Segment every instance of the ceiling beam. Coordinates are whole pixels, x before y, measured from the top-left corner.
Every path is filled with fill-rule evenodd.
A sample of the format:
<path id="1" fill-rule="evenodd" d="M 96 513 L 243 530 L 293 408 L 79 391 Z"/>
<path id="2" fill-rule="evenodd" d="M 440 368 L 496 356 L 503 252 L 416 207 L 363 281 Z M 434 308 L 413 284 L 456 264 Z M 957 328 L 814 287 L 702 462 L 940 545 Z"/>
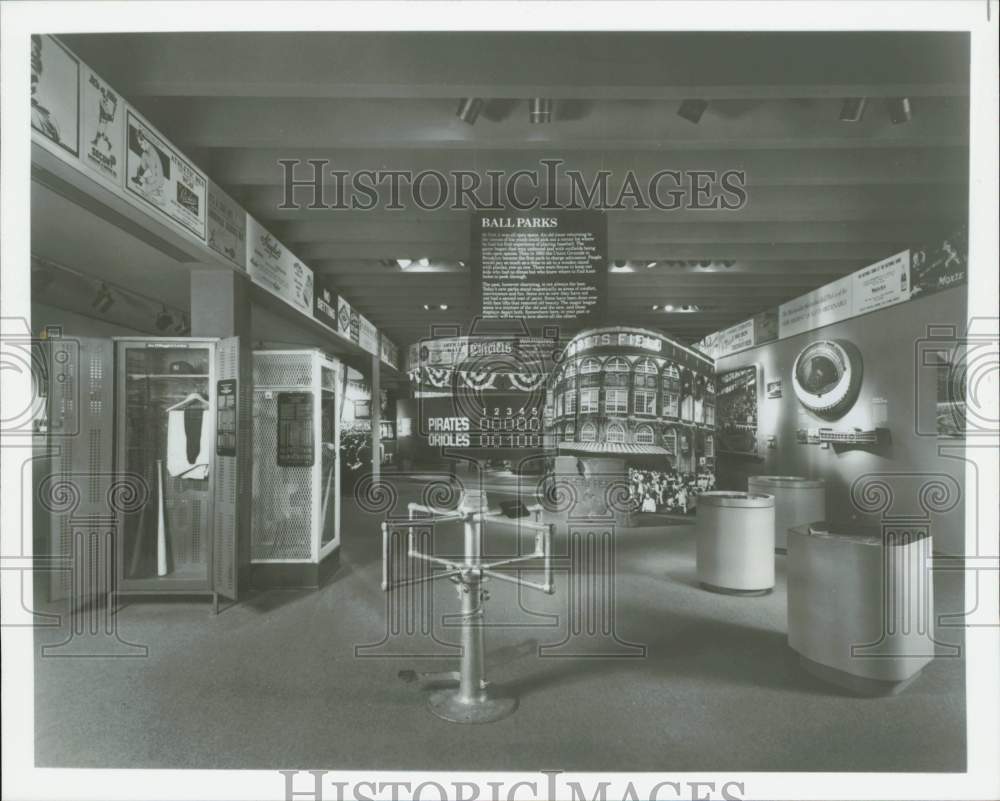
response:
<path id="1" fill-rule="evenodd" d="M 915 96 L 968 93 L 969 36 L 962 33 L 922 32 L 794 32 L 782 33 L 686 32 L 469 32 L 276 32 L 67 35 L 64 41 L 127 96 L 174 95 L 317 98 L 508 97 L 550 96 L 555 98 L 822 97 L 892 94 Z"/>

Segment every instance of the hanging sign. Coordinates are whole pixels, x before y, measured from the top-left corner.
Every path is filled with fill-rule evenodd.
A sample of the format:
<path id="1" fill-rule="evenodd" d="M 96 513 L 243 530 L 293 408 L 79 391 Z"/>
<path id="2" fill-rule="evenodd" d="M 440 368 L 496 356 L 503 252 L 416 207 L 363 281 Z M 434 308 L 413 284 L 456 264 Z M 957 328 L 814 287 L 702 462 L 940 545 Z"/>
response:
<path id="1" fill-rule="evenodd" d="M 48 35 L 31 35 L 31 128 L 42 143 L 51 143 L 75 156 L 79 156 L 79 91 L 80 61 L 57 40 Z"/>
<path id="2" fill-rule="evenodd" d="M 129 107 L 127 114 L 126 188 L 131 193 L 203 242 L 206 237 L 206 203 L 207 179 L 135 112 Z"/>
<path id="3" fill-rule="evenodd" d="M 607 282 L 607 218 L 603 212 L 590 210 L 562 210 L 543 213 L 481 212 L 472 216 L 473 309 L 487 320 L 557 320 L 582 324 L 601 323 Z"/>
<path id="4" fill-rule="evenodd" d="M 208 236 L 207 244 L 212 249 L 243 270 L 246 270 L 246 241 L 247 215 L 245 211 L 213 182 L 209 180 L 208 189 L 208 218 L 207 222 Z"/>
<path id="5" fill-rule="evenodd" d="M 123 187 L 124 151 L 124 125 L 125 103 L 115 91 L 93 71 L 86 69 L 81 98 L 82 107 L 83 161 L 96 175 L 112 184 L 120 191 Z"/>
<path id="6" fill-rule="evenodd" d="M 284 300 L 294 307 L 312 317 L 313 311 L 313 273 L 252 217 L 247 215 L 247 269 L 253 281 Z"/>
<path id="7" fill-rule="evenodd" d="M 358 314 L 358 342 L 362 349 L 374 355 L 379 354 L 379 340 L 377 328 L 374 324 L 362 315 Z"/>

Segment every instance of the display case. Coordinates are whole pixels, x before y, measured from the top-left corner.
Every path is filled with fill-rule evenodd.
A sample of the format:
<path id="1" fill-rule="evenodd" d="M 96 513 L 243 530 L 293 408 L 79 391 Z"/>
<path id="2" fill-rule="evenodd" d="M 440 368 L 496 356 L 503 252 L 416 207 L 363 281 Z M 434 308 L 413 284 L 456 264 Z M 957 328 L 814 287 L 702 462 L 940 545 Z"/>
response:
<path id="1" fill-rule="evenodd" d="M 159 338 L 116 338 L 116 473 L 141 477 L 146 487 L 147 501 L 121 517 L 117 551 L 117 592 L 122 595 L 151 594 L 202 594 L 235 599 L 238 584 L 240 486 L 237 435 L 243 394 L 237 388 L 239 369 L 239 344 L 237 339 Z"/>
<path id="2" fill-rule="evenodd" d="M 254 387 L 253 428 L 252 577 L 258 586 L 318 586 L 335 565 L 340 542 L 340 420 L 343 394 L 340 388 L 341 365 L 318 350 L 255 351 L 253 355 Z"/>

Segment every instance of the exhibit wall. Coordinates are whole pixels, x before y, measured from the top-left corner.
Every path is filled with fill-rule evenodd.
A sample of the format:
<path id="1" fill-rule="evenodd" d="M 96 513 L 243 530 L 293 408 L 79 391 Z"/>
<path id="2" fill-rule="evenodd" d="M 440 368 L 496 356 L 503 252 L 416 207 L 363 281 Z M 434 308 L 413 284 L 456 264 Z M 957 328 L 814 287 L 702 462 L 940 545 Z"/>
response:
<path id="1" fill-rule="evenodd" d="M 963 439 L 940 432 L 940 368 L 928 355 L 955 351 L 968 325 L 965 285 L 717 359 L 717 374 L 754 365 L 758 366 L 756 455 L 720 452 L 716 467 L 720 488 L 746 490 L 748 475 L 793 475 L 826 479 L 828 516 L 836 523 L 878 524 L 888 516 L 929 515 L 935 551 L 961 555 L 964 545 L 964 483 Z M 856 401 L 836 419 L 822 418 L 804 408 L 794 390 L 792 370 L 797 357 L 806 346 L 822 339 L 854 344 L 862 364 L 862 377 Z M 878 442 L 854 446 L 803 440 L 803 433 L 829 427 L 837 433 L 880 429 Z M 878 482 L 888 487 L 893 497 L 885 510 L 871 498 L 858 503 L 859 483 L 852 501 L 852 487 L 859 481 L 872 488 Z M 927 503 L 919 489 L 937 476 L 943 476 L 939 483 L 952 496 L 947 503 Z"/>

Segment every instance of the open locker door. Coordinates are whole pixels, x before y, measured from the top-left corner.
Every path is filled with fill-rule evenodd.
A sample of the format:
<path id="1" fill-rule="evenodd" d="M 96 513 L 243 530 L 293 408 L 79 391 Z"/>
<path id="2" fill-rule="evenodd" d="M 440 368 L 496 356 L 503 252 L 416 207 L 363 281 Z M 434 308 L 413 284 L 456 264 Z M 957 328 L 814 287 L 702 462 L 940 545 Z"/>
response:
<path id="1" fill-rule="evenodd" d="M 215 530 L 213 540 L 213 587 L 218 596 L 237 601 L 240 587 L 245 586 L 249 565 L 249 537 L 246 530 L 250 523 L 250 454 L 248 433 L 251 422 L 250 351 L 241 349 L 239 336 L 219 340 L 217 358 L 215 449 L 216 469 Z"/>

